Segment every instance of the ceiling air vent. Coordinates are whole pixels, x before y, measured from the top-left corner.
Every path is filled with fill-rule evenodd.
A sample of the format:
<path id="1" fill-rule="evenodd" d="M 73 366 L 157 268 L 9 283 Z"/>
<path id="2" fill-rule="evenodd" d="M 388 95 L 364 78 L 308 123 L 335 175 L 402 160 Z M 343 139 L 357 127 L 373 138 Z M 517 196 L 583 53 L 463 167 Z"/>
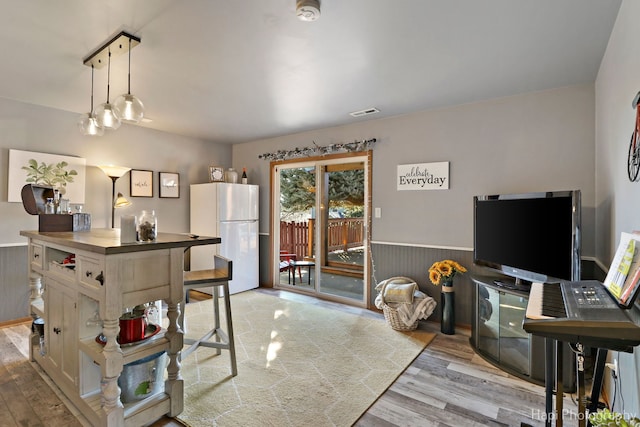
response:
<path id="1" fill-rule="evenodd" d="M 381 112 L 376 108 L 371 107 L 367 109 L 353 112 L 349 113 L 351 116 L 356 117 L 362 117 L 368 115 L 369 115 Z"/>

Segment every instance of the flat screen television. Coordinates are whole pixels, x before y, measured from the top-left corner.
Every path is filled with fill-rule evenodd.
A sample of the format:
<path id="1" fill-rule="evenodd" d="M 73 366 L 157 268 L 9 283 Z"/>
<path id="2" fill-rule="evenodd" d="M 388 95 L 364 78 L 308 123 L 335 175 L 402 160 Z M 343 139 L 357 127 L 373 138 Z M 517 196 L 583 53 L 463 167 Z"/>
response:
<path id="1" fill-rule="evenodd" d="M 580 190 L 535 193 L 474 196 L 474 264 L 490 268 L 515 279 L 515 286 L 526 286 L 533 282 L 556 282 L 560 280 L 580 280 L 580 247 L 581 195 Z"/>

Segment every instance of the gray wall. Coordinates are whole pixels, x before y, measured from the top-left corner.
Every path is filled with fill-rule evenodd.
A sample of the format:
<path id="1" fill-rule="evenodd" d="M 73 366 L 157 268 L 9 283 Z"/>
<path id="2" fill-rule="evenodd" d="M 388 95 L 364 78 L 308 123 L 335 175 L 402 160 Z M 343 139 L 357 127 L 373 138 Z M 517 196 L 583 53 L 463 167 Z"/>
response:
<path id="1" fill-rule="evenodd" d="M 635 110 L 632 106 L 632 101 L 640 89 L 638 43 L 640 32 L 635 18 L 640 15 L 640 1 L 623 0 L 595 85 L 596 91 L 596 204 L 597 231 L 596 242 L 598 259 L 607 266 L 611 261 L 619 240 L 621 232 L 640 230 L 640 183 L 628 181 L 626 164 L 630 138 L 635 122 Z M 622 398 L 616 399 L 616 410 L 640 417 L 640 356 L 636 350 L 633 354 L 613 352 L 612 357 L 618 358 L 620 368 L 621 390 Z M 613 396 L 613 388 L 609 384 L 609 395 Z"/>
<path id="2" fill-rule="evenodd" d="M 9 261 L 4 251 L 12 251 L 11 247 L 25 245 L 27 241 L 18 234 L 21 229 L 38 229 L 37 217 L 26 214 L 21 203 L 8 203 L 7 197 L 9 149 L 84 157 L 86 162 L 85 212 L 91 213 L 93 228 L 110 227 L 111 209 L 111 180 L 95 165 L 102 164 L 112 164 L 154 171 L 154 189 L 152 198 L 131 197 L 132 206 L 117 210 L 115 223 L 118 228 L 121 214 L 136 214 L 145 209 L 155 209 L 158 216 L 159 230 L 169 232 L 189 232 L 189 184 L 208 182 L 208 167 L 213 164 L 231 168 L 231 147 L 191 138 L 146 129 L 142 127 L 123 124 L 119 129 L 97 138 L 82 136 L 76 125 L 79 115 L 67 112 L 8 100 L 0 99 L 0 240 L 0 293 L 16 295 L 18 306 L 28 293 L 28 286 L 26 260 L 23 264 Z M 160 199 L 158 195 L 158 175 L 159 171 L 180 173 L 180 198 Z M 2 300 L 0 304 L 0 322 L 29 315 L 26 305 L 16 309 Z M 130 190 L 129 173 L 117 181 L 116 189 L 129 198 Z M 24 283 L 20 283 L 19 277 L 23 277 Z"/>
<path id="3" fill-rule="evenodd" d="M 237 168 L 248 167 L 250 182 L 262 185 L 260 232 L 269 233 L 269 161 L 258 159 L 258 154 L 284 149 L 322 145 L 374 138 L 378 140 L 373 149 L 373 176 L 372 205 L 381 208 L 382 218 L 373 218 L 372 233 L 374 242 L 395 243 L 471 250 L 473 243 L 473 222 L 472 199 L 474 195 L 485 194 L 582 189 L 583 227 L 582 256 L 592 257 L 595 253 L 594 235 L 595 187 L 593 170 L 595 164 L 594 85 L 582 85 L 511 97 L 385 119 L 363 121 L 356 124 L 246 143 L 233 146 L 233 165 Z M 437 191 L 396 191 L 396 165 L 439 161 L 450 161 L 450 189 Z"/>
<path id="4" fill-rule="evenodd" d="M 375 276 L 371 282 L 371 299 L 376 297 L 374 289 L 377 282 L 396 275 L 410 276 L 417 281 L 421 289 L 439 301 L 439 290 L 428 282 L 427 269 L 434 261 L 449 257 L 455 259 L 477 274 L 484 273 L 472 266 L 473 228 L 473 195 L 578 189 L 582 190 L 582 257 L 592 260 L 595 253 L 594 232 L 595 203 L 594 158 L 595 136 L 594 124 L 595 106 L 593 85 L 580 85 L 402 116 L 361 122 L 356 124 L 246 143 L 233 146 L 233 163 L 236 168 L 248 167 L 249 181 L 261 185 L 260 223 L 262 259 L 261 278 L 270 282 L 267 265 L 269 255 L 263 251 L 269 248 L 269 161 L 259 159 L 257 155 L 278 150 L 330 144 L 373 138 L 378 140 L 373 149 L 372 205 L 381 208 L 382 216 L 372 220 L 372 250 Z M 396 165 L 439 161 L 450 161 L 450 189 L 435 191 L 396 191 Z M 456 279 L 456 322 L 461 326 L 470 326 L 474 284 L 467 275 Z M 438 309 L 431 319 L 440 318 Z"/>
<path id="5" fill-rule="evenodd" d="M 269 162 L 258 158 L 259 154 L 280 149 L 329 144 L 376 138 L 373 156 L 373 206 L 382 208 L 382 218 L 372 220 L 373 243 L 401 248 L 394 252 L 401 258 L 405 247 L 415 248 L 420 254 L 425 247 L 440 250 L 460 251 L 458 258 L 467 260 L 472 247 L 472 196 L 477 194 L 558 190 L 580 188 L 583 192 L 583 256 L 594 254 L 593 234 L 594 92 L 592 85 L 583 85 L 390 118 L 366 121 L 350 125 L 242 144 L 231 147 L 126 125 L 100 138 L 83 137 L 77 132 L 75 114 L 0 99 L 0 114 L 7 119 L 0 123 L 0 130 L 4 136 L 0 145 L 0 162 L 8 166 L 8 148 L 80 156 L 87 159 L 86 210 L 92 214 L 93 227 L 109 227 L 110 180 L 94 165 L 108 163 L 155 171 L 179 172 L 181 177 L 181 199 L 159 199 L 156 181 L 153 198 L 132 198 L 134 206 L 117 211 L 118 215 L 152 208 L 157 210 L 161 231 L 188 232 L 188 184 L 207 181 L 207 167 L 212 164 L 248 169 L 249 182 L 261 185 L 261 248 L 269 247 Z M 396 165 L 449 160 L 451 188 L 445 191 L 395 191 Z M 0 213 L 3 218 L 0 230 L 0 244 L 24 244 L 18 230 L 37 228 L 36 218 L 26 214 L 20 203 L 6 203 L 7 172 L 0 175 Z M 425 281 L 430 258 L 419 256 L 411 270 L 415 270 L 419 282 Z M 376 261 L 374 252 L 374 262 L 381 270 L 378 281 L 400 263 L 389 256 L 382 264 Z M 129 195 L 129 179 L 127 174 L 117 182 L 117 190 Z M 266 264 L 268 251 L 262 250 L 261 281 L 269 280 Z M 467 299 L 468 286 L 458 286 L 459 302 Z M 458 321 L 469 324 L 467 316 L 461 314 Z M 457 313 L 467 312 L 462 305 Z"/>
<path id="6" fill-rule="evenodd" d="M 119 216 L 123 214 L 134 214 L 144 209 L 156 209 L 159 220 L 159 226 L 162 231 L 188 232 L 189 206 L 189 183 L 208 182 L 208 165 L 215 164 L 229 167 L 231 162 L 231 146 L 210 143 L 206 141 L 150 130 L 143 127 L 123 124 L 118 130 L 106 133 L 101 137 L 82 136 L 77 127 L 78 114 L 7 100 L 0 98 L 0 163 L 3 172 L 0 177 L 0 244 L 26 242 L 18 233 L 20 229 L 37 229 L 37 218 L 27 215 L 20 203 L 7 203 L 7 186 L 8 150 L 13 149 L 84 157 L 86 161 L 85 211 L 91 213 L 93 227 L 98 228 L 110 227 L 111 180 L 96 166 L 100 164 L 113 164 L 154 172 L 154 198 L 130 198 L 134 205 L 116 211 L 116 227 L 119 227 Z M 158 194 L 158 175 L 160 171 L 180 173 L 180 199 L 159 199 Z M 130 193 L 129 173 L 117 181 L 116 190 L 128 197 Z"/>
<path id="7" fill-rule="evenodd" d="M 0 282 L 1 286 L 0 309 L 0 323 L 11 320 L 21 318 L 28 316 L 29 286 L 26 273 L 27 269 L 27 246 L 14 246 L 12 247 L 0 247 Z"/>

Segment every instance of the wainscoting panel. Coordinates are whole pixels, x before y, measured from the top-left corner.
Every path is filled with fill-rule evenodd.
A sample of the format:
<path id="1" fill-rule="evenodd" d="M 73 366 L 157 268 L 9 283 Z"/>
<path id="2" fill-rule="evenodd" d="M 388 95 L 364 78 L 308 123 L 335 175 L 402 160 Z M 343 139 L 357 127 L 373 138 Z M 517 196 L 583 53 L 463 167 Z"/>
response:
<path id="1" fill-rule="evenodd" d="M 27 262 L 27 246 L 22 246 L 0 247 L 0 296 L 0 323 L 27 317 L 29 316 L 29 288 Z"/>
<path id="2" fill-rule="evenodd" d="M 371 291 L 371 304 L 373 308 L 376 295 L 375 286 L 385 279 L 396 276 L 404 276 L 409 277 L 416 281 L 421 291 L 434 298 L 438 304 L 429 320 L 440 321 L 440 287 L 434 286 L 428 278 L 428 269 L 434 262 L 446 259 L 452 259 L 467 268 L 468 272 L 454 277 L 456 326 L 470 328 L 472 324 L 475 286 L 470 276 L 474 275 L 485 276 L 498 274 L 482 267 L 474 266 L 473 261 L 473 250 L 442 249 L 389 244 L 371 243 L 372 264 Z M 269 266 L 270 240 L 268 235 L 260 235 L 260 280 L 261 286 L 272 287 L 269 275 Z M 592 260 L 582 260 L 582 279 L 594 279 L 602 281 L 606 274 Z"/>
<path id="3" fill-rule="evenodd" d="M 481 270 L 473 265 L 473 252 L 464 250 L 427 248 L 385 244 L 371 244 L 373 265 L 372 270 L 371 290 L 372 304 L 377 294 L 375 290 L 376 284 L 388 278 L 396 276 L 405 276 L 415 280 L 421 291 L 435 299 L 438 305 L 429 320 L 440 321 L 440 287 L 432 284 L 428 277 L 428 269 L 434 262 L 449 259 L 456 261 L 467 269 L 468 273 L 457 275 L 454 280 L 456 325 L 470 328 L 471 324 L 474 292 L 474 285 L 468 274 L 481 274 Z"/>
<path id="4" fill-rule="evenodd" d="M 475 286 L 469 275 L 491 276 L 500 274 L 473 264 L 473 251 L 469 250 L 442 249 L 383 244 L 372 244 L 373 269 L 372 288 L 372 305 L 377 294 L 375 290 L 376 283 L 388 278 L 396 276 L 405 276 L 414 279 L 422 291 L 434 298 L 439 304 L 430 320 L 440 320 L 440 287 L 433 286 L 428 277 L 428 269 L 434 262 L 446 259 L 452 259 L 467 268 L 468 272 L 464 274 L 456 276 L 454 280 L 456 325 L 470 328 L 472 324 Z M 606 275 L 592 260 L 582 260 L 581 264 L 582 280 L 594 279 L 602 281 Z"/>

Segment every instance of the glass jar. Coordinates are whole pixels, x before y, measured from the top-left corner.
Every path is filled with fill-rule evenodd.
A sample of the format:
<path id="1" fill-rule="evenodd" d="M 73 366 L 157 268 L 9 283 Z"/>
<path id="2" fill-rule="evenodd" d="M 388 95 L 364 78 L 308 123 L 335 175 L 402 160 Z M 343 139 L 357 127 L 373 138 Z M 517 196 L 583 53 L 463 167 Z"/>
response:
<path id="1" fill-rule="evenodd" d="M 47 198 L 45 206 L 45 214 L 54 214 L 55 212 L 54 198 Z"/>
<path id="2" fill-rule="evenodd" d="M 69 199 L 67 199 L 61 198 L 59 202 L 60 213 L 63 214 L 70 214 L 71 212 L 70 208 Z"/>
<path id="3" fill-rule="evenodd" d="M 155 241 L 157 236 L 157 218 L 154 210 L 149 211 L 143 210 L 138 218 L 137 227 L 138 241 Z"/>
<path id="4" fill-rule="evenodd" d="M 238 181 L 238 173 L 233 168 L 229 168 L 226 173 L 226 182 L 229 183 L 237 183 Z"/>

